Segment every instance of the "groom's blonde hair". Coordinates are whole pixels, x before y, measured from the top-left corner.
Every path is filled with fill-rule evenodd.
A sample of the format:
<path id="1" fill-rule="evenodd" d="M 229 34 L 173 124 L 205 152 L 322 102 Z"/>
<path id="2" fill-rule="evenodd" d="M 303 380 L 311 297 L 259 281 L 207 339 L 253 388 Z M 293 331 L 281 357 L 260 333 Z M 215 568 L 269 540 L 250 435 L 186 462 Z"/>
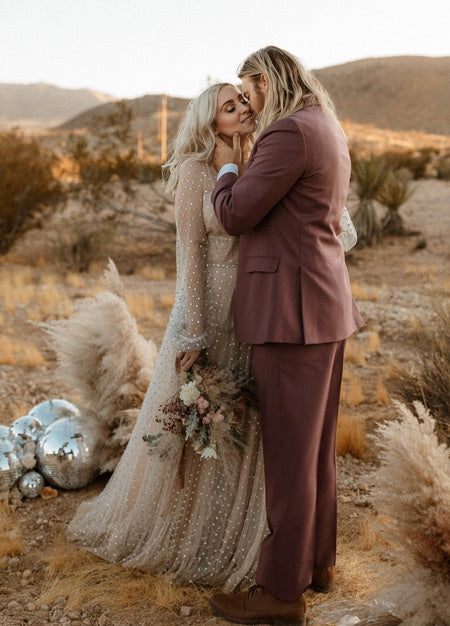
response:
<path id="1" fill-rule="evenodd" d="M 326 111 L 335 117 L 334 106 L 327 92 L 311 72 L 307 70 L 295 56 L 280 48 L 273 46 L 268 46 L 249 55 L 242 63 L 238 69 L 239 78 L 250 78 L 258 91 L 258 82 L 264 73 L 268 79 L 268 91 L 265 96 L 263 109 L 258 116 L 258 134 L 273 122 L 285 116 L 301 110 L 305 105 L 305 101 L 313 99 Z"/>

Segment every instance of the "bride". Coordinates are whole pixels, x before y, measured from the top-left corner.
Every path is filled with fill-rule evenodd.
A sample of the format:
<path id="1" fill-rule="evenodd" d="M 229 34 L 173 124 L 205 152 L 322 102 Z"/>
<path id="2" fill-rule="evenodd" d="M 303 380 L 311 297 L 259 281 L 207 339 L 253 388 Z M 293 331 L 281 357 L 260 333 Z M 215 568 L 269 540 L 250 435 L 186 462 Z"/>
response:
<path id="1" fill-rule="evenodd" d="M 104 491 L 93 500 L 82 504 L 68 527 L 68 538 L 104 559 L 157 574 L 171 573 L 177 581 L 204 583 L 220 586 L 228 592 L 253 582 L 260 544 L 266 531 L 262 446 L 257 414 L 253 408 L 246 408 L 239 426 L 246 444 L 242 452 L 218 446 L 216 458 L 201 458 L 190 445 L 184 446 L 184 436 L 170 435 L 174 442 L 170 454 L 151 454 L 143 438 L 157 440 L 163 429 L 161 406 L 177 393 L 180 385 L 180 370 L 188 371 L 200 355 L 220 368 L 234 371 L 239 378 L 250 372 L 250 347 L 238 343 L 234 337 L 231 306 L 237 267 L 238 240 L 226 234 L 215 217 L 211 197 L 217 174 L 212 164 L 216 133 L 231 144 L 233 135 L 238 132 L 245 148 L 256 125 L 248 103 L 233 85 L 220 83 L 209 87 L 191 102 L 174 144 L 173 155 L 165 167 L 168 190 L 175 194 L 177 274 L 175 301 L 150 385 L 128 445 Z M 356 239 L 352 223 L 345 209 L 341 236 L 346 250 L 352 247 Z"/>
<path id="2" fill-rule="evenodd" d="M 244 376 L 250 370 L 250 348 L 237 342 L 234 337 L 231 308 L 237 265 L 238 240 L 226 234 L 216 219 L 210 198 L 217 174 L 212 164 L 216 133 L 230 140 L 238 131 L 244 144 L 256 126 L 248 103 L 236 88 L 228 84 L 217 84 L 208 88 L 192 101 L 176 138 L 172 157 L 166 166 L 167 188 L 175 194 L 177 273 L 175 302 L 149 387 L 128 446 L 103 492 L 93 500 L 82 504 L 68 527 L 68 538 L 105 559 L 158 574 L 169 572 L 180 582 L 195 582 L 219 585 L 231 591 L 244 581 L 251 582 L 257 561 L 258 549 L 265 531 L 265 517 L 262 448 L 257 416 L 253 409 L 247 409 L 240 425 L 246 445 L 243 451 L 234 451 L 233 464 L 226 457 L 231 451 L 218 448 L 218 458 L 203 459 L 189 446 L 184 447 L 183 437 L 171 436 L 177 440 L 176 449 L 169 456 L 151 455 L 142 437 L 155 436 L 161 431 L 160 406 L 176 393 L 180 383 L 179 369 L 188 370 L 201 354 L 211 363 Z M 180 466 L 184 473 L 182 487 L 179 478 Z"/>

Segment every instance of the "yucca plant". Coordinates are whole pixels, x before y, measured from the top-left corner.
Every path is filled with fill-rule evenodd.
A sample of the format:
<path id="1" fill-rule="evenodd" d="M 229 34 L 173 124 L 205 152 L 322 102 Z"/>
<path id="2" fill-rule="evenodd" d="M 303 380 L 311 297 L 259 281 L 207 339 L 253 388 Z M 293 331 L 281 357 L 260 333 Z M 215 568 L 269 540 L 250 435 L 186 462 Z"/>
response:
<path id="1" fill-rule="evenodd" d="M 396 236 L 404 236 L 407 232 L 403 219 L 399 212 L 399 208 L 413 195 L 415 189 L 411 187 L 411 179 L 408 171 L 402 169 L 395 171 L 390 171 L 377 195 L 377 200 L 388 209 L 382 220 L 381 229 L 383 233 Z"/>
<path id="2" fill-rule="evenodd" d="M 352 186 L 359 200 L 358 207 L 353 218 L 354 224 L 358 234 L 358 246 L 371 245 L 375 239 L 379 238 L 381 230 L 377 217 L 374 203 L 389 173 L 389 168 L 386 160 L 382 157 L 375 155 L 371 155 L 368 159 L 361 157 L 356 159 L 352 165 Z"/>

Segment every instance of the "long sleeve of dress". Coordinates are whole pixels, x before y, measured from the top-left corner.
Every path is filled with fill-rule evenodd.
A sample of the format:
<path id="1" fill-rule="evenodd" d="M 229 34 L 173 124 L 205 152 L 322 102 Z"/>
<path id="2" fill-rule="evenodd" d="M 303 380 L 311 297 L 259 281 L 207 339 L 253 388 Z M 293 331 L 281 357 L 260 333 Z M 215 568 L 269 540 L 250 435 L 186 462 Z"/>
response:
<path id="1" fill-rule="evenodd" d="M 342 241 L 345 252 L 347 252 L 355 246 L 357 242 L 357 234 L 356 229 L 353 223 L 347 208 L 345 206 L 341 220 L 342 231 L 340 234 L 341 241 Z"/>
<path id="2" fill-rule="evenodd" d="M 205 316 L 206 296 L 206 271 L 207 237 L 203 215 L 204 177 L 204 165 L 195 161 L 188 160 L 180 166 L 180 177 L 175 198 L 175 215 L 177 231 L 177 298 L 178 302 L 176 323 L 177 329 L 176 343 L 179 350 L 201 349 L 208 346 L 208 341 Z"/>

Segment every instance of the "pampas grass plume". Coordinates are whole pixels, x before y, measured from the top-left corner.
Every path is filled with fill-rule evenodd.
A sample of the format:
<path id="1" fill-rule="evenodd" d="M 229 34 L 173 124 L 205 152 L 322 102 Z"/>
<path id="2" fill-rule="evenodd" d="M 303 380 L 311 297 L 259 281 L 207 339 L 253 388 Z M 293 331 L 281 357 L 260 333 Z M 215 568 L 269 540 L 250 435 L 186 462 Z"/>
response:
<path id="1" fill-rule="evenodd" d="M 374 436 L 378 446 L 381 465 L 375 475 L 375 505 L 390 521 L 390 528 L 404 549 L 413 557 L 420 568 L 420 573 L 416 572 L 401 585 L 390 590 L 388 596 L 395 602 L 399 616 L 408 618 L 407 624 L 424 626 L 450 623 L 450 452 L 448 446 L 439 443 L 436 433 L 436 424 L 429 411 L 418 401 L 413 403 L 416 415 L 400 402 L 394 400 L 400 419 L 379 425 Z"/>
<path id="2" fill-rule="evenodd" d="M 67 389 L 78 392 L 80 404 L 110 429 L 111 436 L 105 444 L 111 449 L 102 471 L 113 469 L 121 454 L 134 425 L 138 409 L 141 405 L 151 378 L 157 354 L 156 345 L 139 334 L 136 323 L 127 306 L 123 287 L 115 265 L 110 258 L 105 274 L 106 290 L 99 293 L 93 298 L 87 298 L 76 302 L 73 317 L 41 325 L 48 334 L 51 346 L 57 355 L 57 375 Z M 119 432 L 115 438 L 116 428 Z"/>

